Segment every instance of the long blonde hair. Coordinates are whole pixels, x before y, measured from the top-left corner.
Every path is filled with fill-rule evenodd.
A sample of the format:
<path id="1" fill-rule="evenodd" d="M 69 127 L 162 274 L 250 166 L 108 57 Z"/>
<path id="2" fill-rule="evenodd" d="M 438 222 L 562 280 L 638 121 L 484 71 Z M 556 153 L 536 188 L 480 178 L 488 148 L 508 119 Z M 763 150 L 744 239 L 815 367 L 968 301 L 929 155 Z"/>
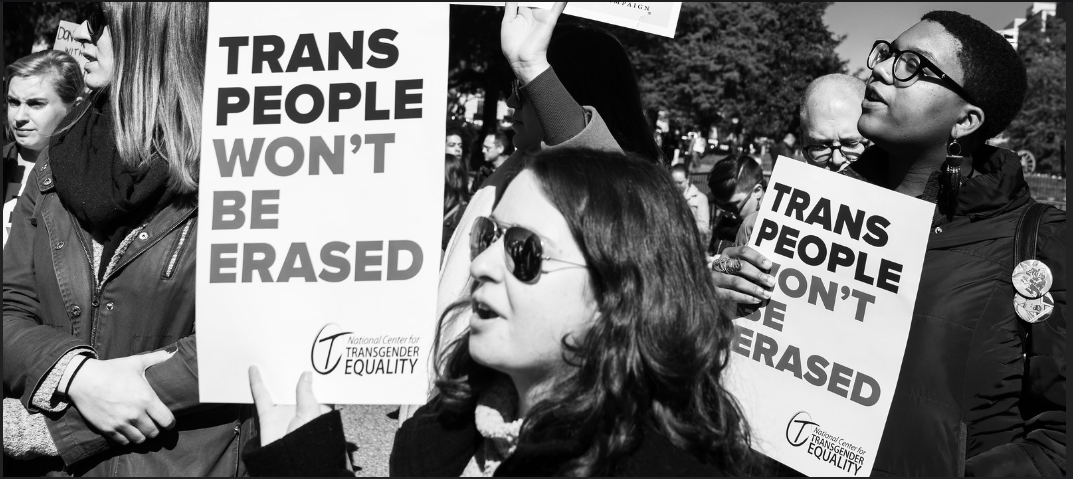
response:
<path id="1" fill-rule="evenodd" d="M 104 5 L 113 44 L 115 67 L 109 95 L 115 126 L 115 140 L 121 157 L 135 167 L 140 167 L 157 158 L 166 159 L 170 169 L 169 189 L 183 195 L 197 192 L 201 141 L 202 102 L 207 35 L 208 3 L 160 2 L 109 2 Z"/>

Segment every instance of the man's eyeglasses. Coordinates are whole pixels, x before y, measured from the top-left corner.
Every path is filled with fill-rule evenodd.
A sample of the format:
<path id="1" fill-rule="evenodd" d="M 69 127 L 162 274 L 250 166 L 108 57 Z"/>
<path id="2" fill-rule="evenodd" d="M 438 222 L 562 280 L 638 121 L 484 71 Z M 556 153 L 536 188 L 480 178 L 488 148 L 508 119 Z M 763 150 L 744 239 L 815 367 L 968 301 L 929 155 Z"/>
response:
<path id="1" fill-rule="evenodd" d="M 554 258 L 544 255 L 542 240 L 537 234 L 525 228 L 518 226 L 511 226 L 504 228 L 488 217 L 480 216 L 474 221 L 470 234 L 471 260 L 476 259 L 480 254 L 501 237 L 504 238 L 504 253 L 508 270 L 519 280 L 525 283 L 532 284 L 537 282 L 542 270 L 542 264 L 544 260 L 557 261 L 581 267 L 587 267 L 586 265 Z"/>
<path id="2" fill-rule="evenodd" d="M 824 143 L 808 145 L 804 149 L 805 154 L 811 162 L 819 166 L 826 166 L 833 156 L 834 151 L 838 150 L 846 160 L 848 162 L 853 162 L 862 154 L 866 147 L 865 142 L 858 140 L 847 140 L 845 141 L 836 141 Z"/>
<path id="3" fill-rule="evenodd" d="M 976 103 L 968 92 L 960 85 L 941 70 L 932 62 L 919 53 L 911 51 L 901 51 L 894 49 L 889 42 L 882 40 L 876 40 L 868 56 L 867 65 L 870 69 L 892 57 L 895 58 L 892 72 L 895 79 L 904 83 L 912 84 L 911 80 L 916 79 L 925 68 L 934 74 L 948 87 L 971 104 Z"/>
<path id="4" fill-rule="evenodd" d="M 741 211 L 752 196 L 751 194 L 746 194 L 742 199 L 734 203 L 724 203 L 719 201 L 715 201 L 715 205 L 728 217 L 735 220 L 740 218 Z"/>

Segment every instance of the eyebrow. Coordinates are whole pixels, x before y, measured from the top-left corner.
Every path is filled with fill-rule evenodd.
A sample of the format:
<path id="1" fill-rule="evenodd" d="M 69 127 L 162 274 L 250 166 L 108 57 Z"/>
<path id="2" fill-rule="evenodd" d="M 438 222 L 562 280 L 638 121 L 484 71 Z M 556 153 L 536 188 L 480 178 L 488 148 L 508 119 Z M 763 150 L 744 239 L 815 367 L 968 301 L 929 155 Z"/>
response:
<path id="1" fill-rule="evenodd" d="M 557 242 L 540 233 L 537 229 L 530 226 L 506 222 L 498 219 L 493 212 L 488 217 L 498 224 L 502 226 L 512 227 L 515 226 L 524 228 L 535 234 L 546 244 L 543 245 L 553 247 L 557 253 L 561 251 L 558 246 Z"/>

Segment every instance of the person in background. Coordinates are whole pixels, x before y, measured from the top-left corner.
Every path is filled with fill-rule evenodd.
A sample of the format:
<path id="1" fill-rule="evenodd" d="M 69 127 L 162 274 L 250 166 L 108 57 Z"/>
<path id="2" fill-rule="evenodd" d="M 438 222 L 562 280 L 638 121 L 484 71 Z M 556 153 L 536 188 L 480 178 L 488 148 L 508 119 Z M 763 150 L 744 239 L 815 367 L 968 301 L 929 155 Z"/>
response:
<path id="1" fill-rule="evenodd" d="M 3 147 L 3 212 L 4 226 L 3 239 L 5 247 L 11 227 L 11 217 L 18 197 L 26 186 L 29 173 L 63 118 L 81 102 L 84 82 L 80 66 L 76 60 L 66 53 L 54 50 L 45 50 L 21 58 L 7 67 L 5 74 L 6 84 L 7 127 L 9 135 L 15 140 Z"/>
<path id="2" fill-rule="evenodd" d="M 1035 231 L 1025 234 L 1017 230 L 1024 213 L 1034 205 L 1016 153 L 984 143 L 1004 130 L 1021 110 L 1027 87 L 1025 66 L 1014 48 L 988 25 L 958 12 L 932 11 L 893 41 L 876 40 L 868 57 L 870 72 L 857 130 L 875 143 L 851 166 L 867 181 L 934 204 L 926 253 L 904 358 L 873 468 L 875 474 L 902 476 L 1064 476 L 1066 472 L 1066 214 L 1054 208 L 1044 208 Z M 749 247 L 725 250 L 726 255 L 742 261 L 734 282 L 717 273 L 712 275 L 718 286 L 753 295 L 771 289 L 770 262 Z M 1012 277 L 1028 269 L 1047 279 L 1036 292 L 1018 290 Z M 1026 252 L 1040 263 L 1014 263 L 1015 237 L 1036 242 L 1035 251 Z"/>
<path id="3" fill-rule="evenodd" d="M 797 159 L 798 151 L 795 147 L 796 143 L 796 136 L 791 132 L 787 132 L 779 143 L 774 146 L 771 151 L 771 160 L 773 170 L 779 156 Z"/>
<path id="4" fill-rule="evenodd" d="M 708 197 L 698 190 L 697 187 L 690 182 L 688 173 L 685 165 L 680 163 L 671 167 L 672 178 L 683 194 L 695 218 L 697 227 L 703 243 L 707 245 L 709 236 L 711 233 L 709 225 L 710 218 Z"/>
<path id="5" fill-rule="evenodd" d="M 468 325 L 460 339 L 436 344 L 437 378 L 434 397 L 397 431 L 390 458 L 391 476 L 489 477 L 494 476 L 732 476 L 763 474 L 764 459 L 750 448 L 749 429 L 733 396 L 724 388 L 723 377 L 734 332 L 725 304 L 718 300 L 703 262 L 702 245 L 692 213 L 664 168 L 646 159 L 590 150 L 549 149 L 529 158 L 490 216 L 476 218 L 470 242 L 472 289 L 443 315 L 463 317 Z M 348 476 L 340 414 L 316 403 L 309 372 L 298 383 L 295 405 L 274 405 L 255 366 L 249 378 L 259 414 L 260 440 L 250 443 L 243 456 L 251 475 Z"/>
<path id="6" fill-rule="evenodd" d="M 60 457 L 65 474 L 99 476 L 232 476 L 245 474 L 238 452 L 250 434 L 251 407 L 245 405 L 200 403 L 199 398 L 194 292 L 197 245 L 197 206 L 204 72 L 209 7 L 207 3 L 108 2 L 73 34 L 85 47 L 85 82 L 99 94 L 67 117 L 32 171 L 26 190 L 16 204 L 9 249 L 4 248 L 4 371 L 4 399 L 5 449 L 23 447 L 22 453 Z M 8 443 L 8 422 L 14 423 L 23 441 Z"/>
<path id="7" fill-rule="evenodd" d="M 709 256 L 716 256 L 728 247 L 735 245 L 743 235 L 746 240 L 751 233 L 751 228 L 762 201 L 766 188 L 762 167 L 756 159 L 747 155 L 731 155 L 716 163 L 708 175 L 708 184 L 711 198 L 717 209 L 708 250 Z"/>
<path id="8" fill-rule="evenodd" d="M 445 153 L 449 155 L 453 155 L 461 158 L 463 154 L 463 141 L 461 132 L 456 129 L 449 129 L 447 131 L 445 143 Z"/>
<path id="9" fill-rule="evenodd" d="M 440 249 L 445 249 L 467 205 L 469 198 L 465 168 L 461 158 L 455 155 L 445 154 L 445 176 L 442 244 Z"/>
<path id="10" fill-rule="evenodd" d="M 800 115 L 803 149 L 806 161 L 810 164 L 855 177 L 860 177 L 848 166 L 864 152 L 867 142 L 857 129 L 857 122 L 862 112 L 861 104 L 864 98 L 865 84 L 862 80 L 847 74 L 828 74 L 815 79 L 807 86 L 801 102 Z"/>
<path id="11" fill-rule="evenodd" d="M 503 164 L 514 150 L 513 146 L 504 131 L 487 134 L 482 145 L 482 152 L 484 157 L 484 161 L 474 178 L 472 186 L 472 192 L 476 192 L 484 182 L 495 170 Z"/>

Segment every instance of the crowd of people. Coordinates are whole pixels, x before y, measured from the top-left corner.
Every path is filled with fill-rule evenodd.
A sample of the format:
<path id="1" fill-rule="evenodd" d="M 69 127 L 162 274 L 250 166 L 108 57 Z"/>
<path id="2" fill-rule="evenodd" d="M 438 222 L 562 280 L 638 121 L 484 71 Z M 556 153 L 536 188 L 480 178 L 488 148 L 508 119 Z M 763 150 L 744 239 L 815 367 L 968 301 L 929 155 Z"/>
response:
<path id="1" fill-rule="evenodd" d="M 741 147 L 714 166 L 708 176 L 710 199 L 689 182 L 690 158 L 674 165 L 645 113 L 629 54 L 614 36 L 598 28 L 558 22 L 566 3 L 545 10 L 506 3 L 499 45 L 516 78 L 511 89 L 512 127 L 477 139 L 453 129 L 446 134 L 444 216 L 437 318 L 429 321 L 436 377 L 428 403 L 408 411 L 394 439 L 389 472 L 397 476 L 590 475 L 698 476 L 798 474 L 751 448 L 752 428 L 725 382 L 737 307 L 767 301 L 774 290 L 771 261 L 746 244 L 767 188 L 760 163 Z M 63 52 L 35 53 L 6 68 L 7 127 L 15 140 L 4 148 L 5 202 L 4 293 L 4 471 L 38 475 L 352 475 L 340 413 L 316 402 L 310 373 L 298 380 L 295 405 L 275 405 L 255 367 L 249 373 L 255 406 L 199 403 L 194 300 L 198 173 L 208 7 L 206 3 L 106 3 L 74 32 L 85 48 L 84 76 Z M 873 475 L 1065 475 L 1065 214 L 1056 208 L 1037 209 L 1015 153 L 984 144 L 1018 115 L 1026 91 L 1025 66 L 1001 35 L 964 14 L 935 10 L 891 41 L 877 40 L 868 54 L 868 81 L 836 73 L 812 80 L 800 101 L 801 138 L 788 134 L 778 147 L 813 165 L 935 204 L 920 285 L 897 387 L 875 460 Z M 1024 252 L 1050 269 L 1053 312 L 1044 322 L 1019 319 L 1011 273 Z M 1027 211 L 1037 223 L 1027 249 L 1018 234 Z M 462 151 L 479 144 L 483 153 L 474 172 Z M 712 222 L 709 202 L 722 213 Z"/>

